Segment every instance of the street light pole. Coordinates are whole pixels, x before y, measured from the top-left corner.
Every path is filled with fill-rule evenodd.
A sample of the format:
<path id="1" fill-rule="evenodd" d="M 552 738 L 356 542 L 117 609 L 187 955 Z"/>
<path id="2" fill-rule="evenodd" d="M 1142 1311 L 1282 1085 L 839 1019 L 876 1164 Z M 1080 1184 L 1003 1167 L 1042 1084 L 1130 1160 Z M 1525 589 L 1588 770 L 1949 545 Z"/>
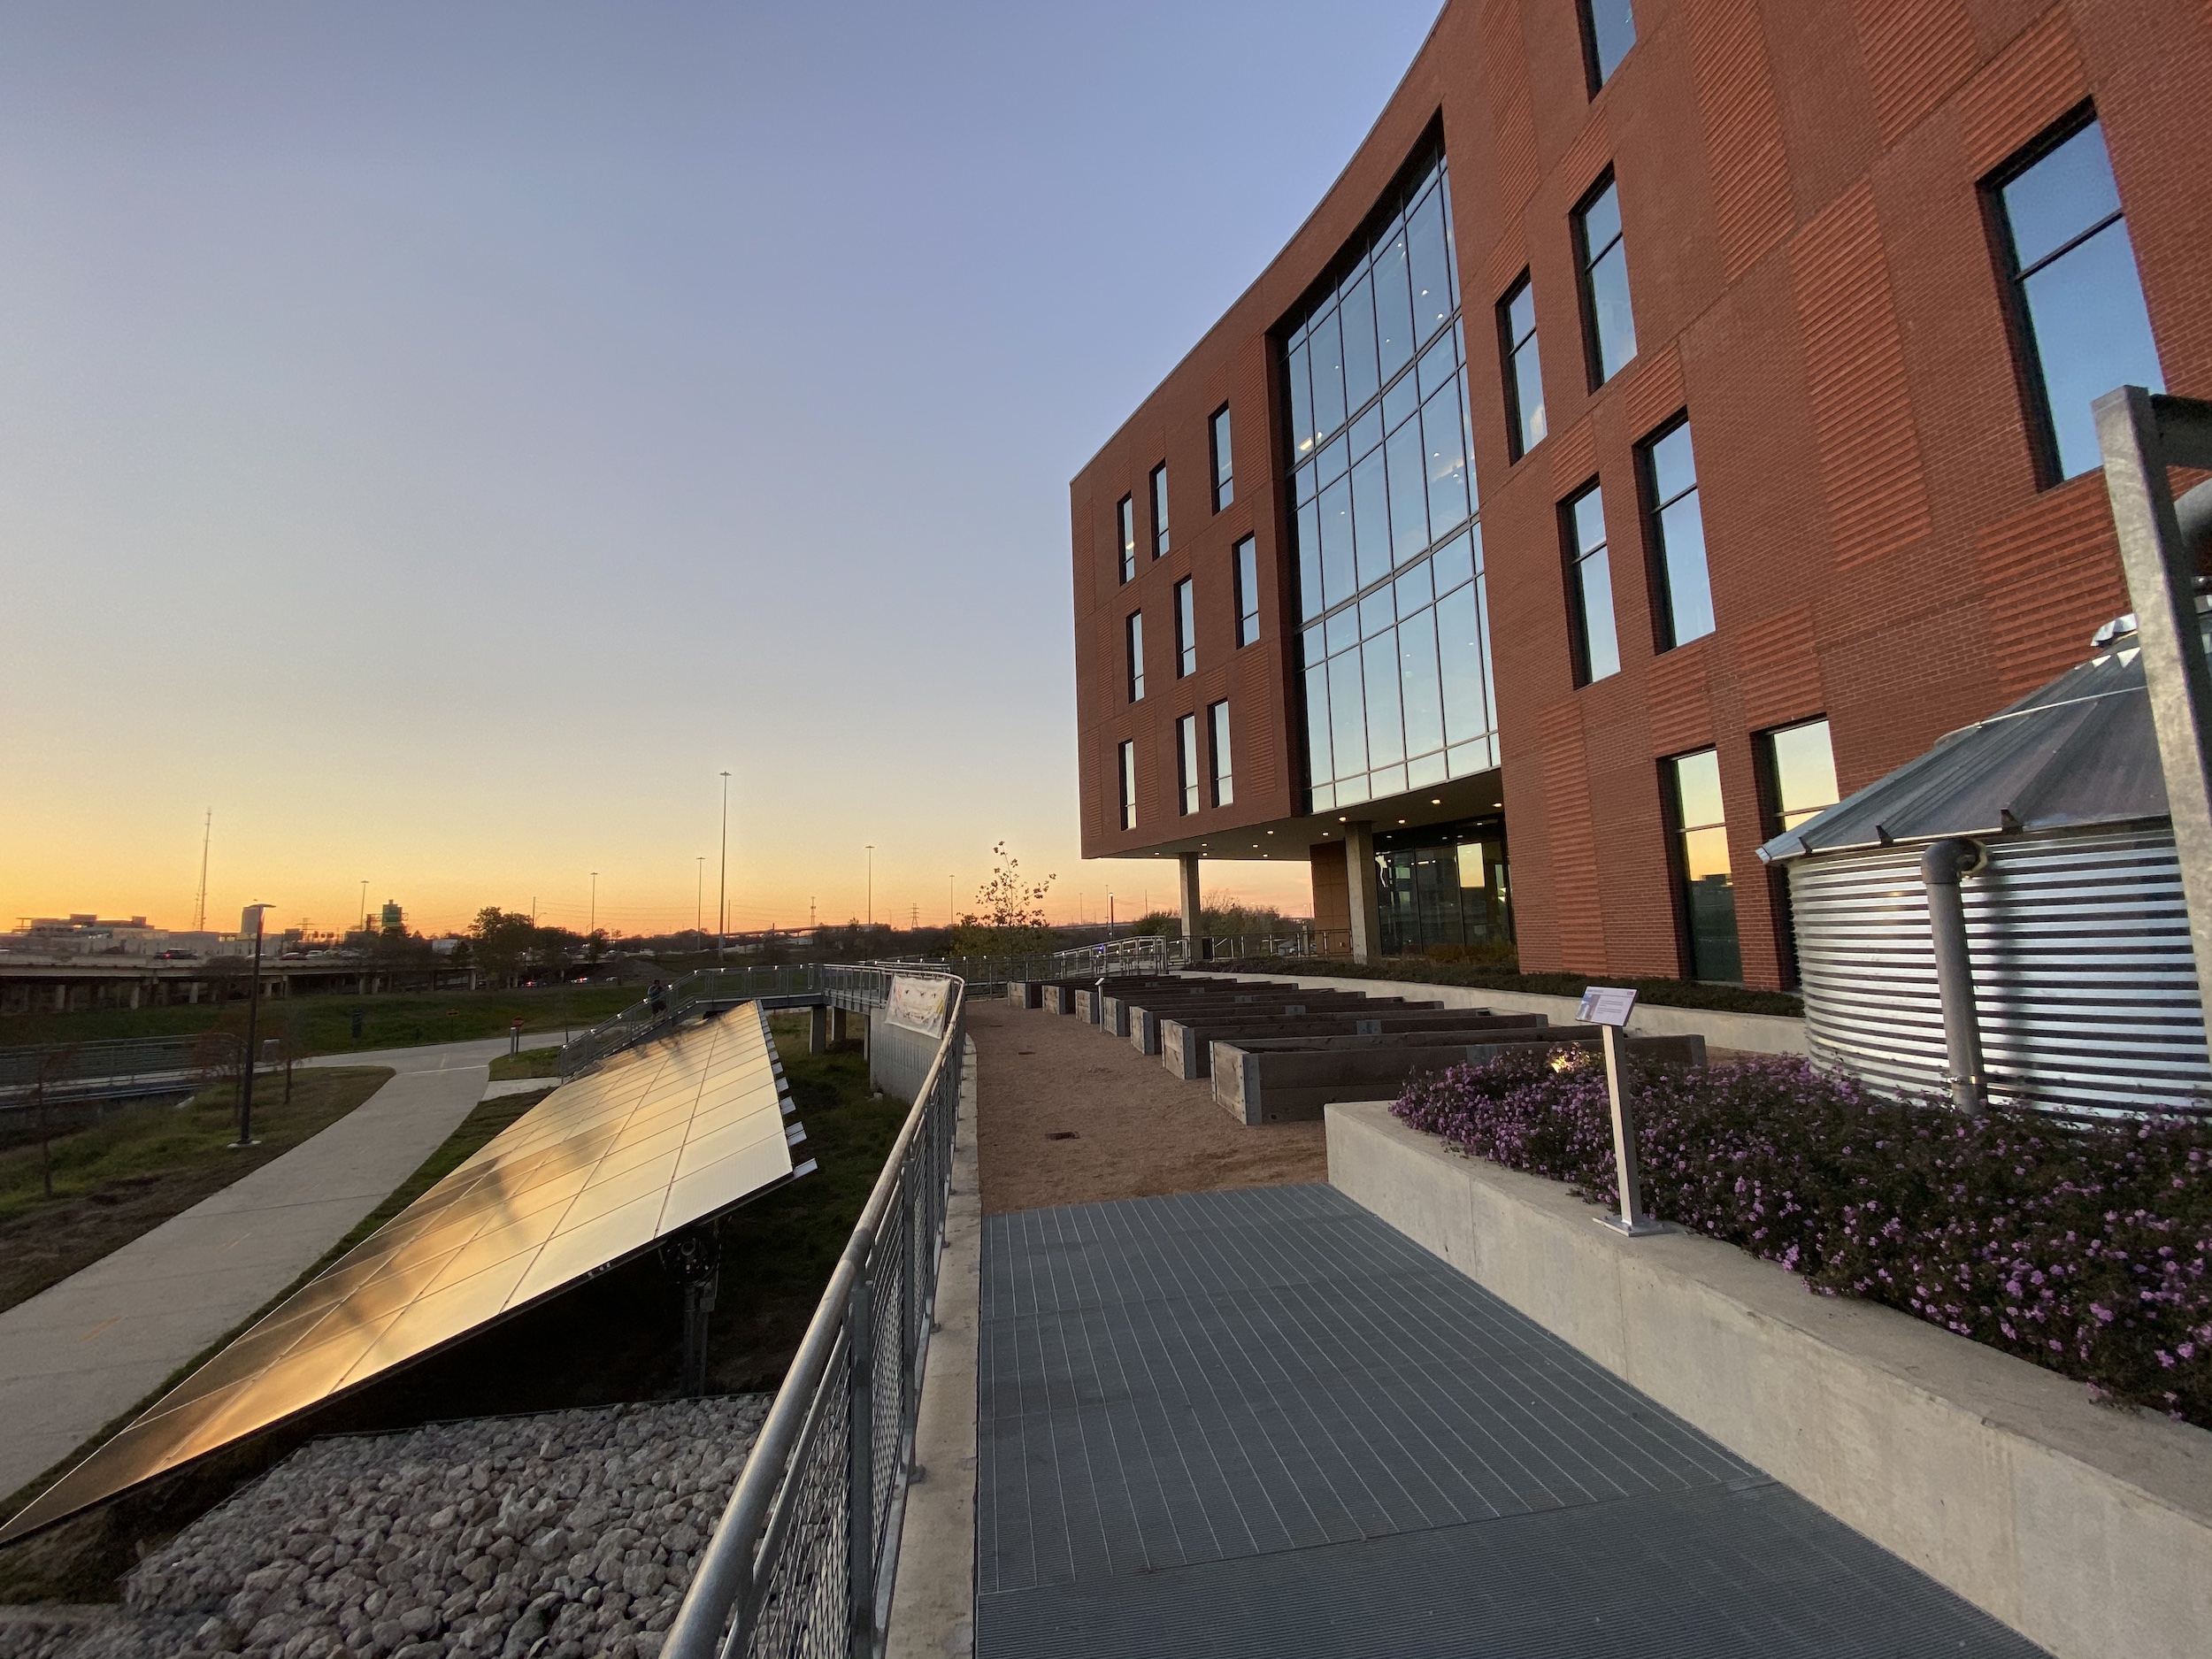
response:
<path id="1" fill-rule="evenodd" d="M 588 931 L 588 936 L 595 931 L 595 893 L 597 872 L 594 870 L 591 873 L 591 895 Z"/>
<path id="2" fill-rule="evenodd" d="M 703 951 L 703 855 L 696 856 L 697 870 L 695 900 L 695 931 L 698 938 L 699 948 Z"/>
<path id="3" fill-rule="evenodd" d="M 949 872 L 948 879 L 948 927 L 956 926 L 954 889 L 955 875 Z"/>
<path id="4" fill-rule="evenodd" d="M 872 843 L 866 844 L 867 860 L 867 926 L 872 929 Z"/>
<path id="5" fill-rule="evenodd" d="M 239 1089 L 240 1122 L 239 1135 L 233 1149 L 247 1148 L 256 1144 L 251 1134 L 252 1094 L 257 1042 L 257 1014 L 260 995 L 262 946 L 265 902 L 246 906 L 246 914 L 251 918 L 254 949 L 245 1058 Z"/>
<path id="6" fill-rule="evenodd" d="M 727 916 L 726 897 L 727 827 L 728 783 L 730 772 L 725 769 L 720 774 L 723 780 L 723 801 L 718 912 L 718 933 L 716 956 L 718 964 L 725 959 L 725 941 Z"/>

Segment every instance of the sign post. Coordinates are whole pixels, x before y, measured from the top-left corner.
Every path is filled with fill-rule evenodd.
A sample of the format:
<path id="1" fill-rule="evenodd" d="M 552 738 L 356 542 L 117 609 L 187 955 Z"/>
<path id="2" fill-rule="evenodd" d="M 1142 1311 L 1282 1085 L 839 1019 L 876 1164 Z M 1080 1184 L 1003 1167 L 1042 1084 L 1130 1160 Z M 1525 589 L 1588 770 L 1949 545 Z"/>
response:
<path id="1" fill-rule="evenodd" d="M 1669 1231 L 1666 1225 L 1649 1217 L 1644 1210 L 1633 1122 L 1624 1091 L 1622 1033 L 1630 1018 L 1639 994 L 1632 988 L 1587 987 L 1578 1010 L 1579 1019 L 1601 1026 L 1616 1161 L 1619 1215 L 1596 1217 L 1603 1225 L 1632 1238 Z"/>

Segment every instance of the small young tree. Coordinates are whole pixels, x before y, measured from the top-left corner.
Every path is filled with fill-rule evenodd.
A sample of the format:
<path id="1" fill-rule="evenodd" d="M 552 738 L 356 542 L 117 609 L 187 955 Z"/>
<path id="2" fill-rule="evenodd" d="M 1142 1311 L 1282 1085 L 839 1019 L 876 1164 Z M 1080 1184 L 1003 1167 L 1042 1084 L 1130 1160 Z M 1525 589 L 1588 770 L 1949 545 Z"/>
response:
<path id="1" fill-rule="evenodd" d="M 1021 875 L 1018 860 L 1008 853 L 1002 840 L 992 849 L 996 866 L 991 877 L 976 892 L 977 910 L 963 915 L 948 944 L 953 956 L 1016 957 L 1045 954 L 1059 942 L 1047 918 L 1044 902 L 1056 876 L 1050 873 L 1033 884 Z"/>

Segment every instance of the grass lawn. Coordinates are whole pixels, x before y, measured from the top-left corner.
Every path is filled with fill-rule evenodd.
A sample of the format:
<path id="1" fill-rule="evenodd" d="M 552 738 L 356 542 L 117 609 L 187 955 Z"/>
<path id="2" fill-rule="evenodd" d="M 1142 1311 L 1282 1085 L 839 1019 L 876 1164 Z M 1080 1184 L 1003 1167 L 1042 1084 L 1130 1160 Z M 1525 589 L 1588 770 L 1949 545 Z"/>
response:
<path id="1" fill-rule="evenodd" d="M 498 1081 L 540 1078 L 557 1079 L 560 1046 L 556 1046 L 523 1049 L 518 1055 L 496 1056 L 489 1063 L 489 1080 Z"/>
<path id="2" fill-rule="evenodd" d="M 285 1105 L 281 1075 L 257 1079 L 255 1103 L 256 1148 L 234 1151 L 235 1104 L 229 1087 L 206 1089 L 186 1107 L 161 1104 L 130 1107 L 89 1126 L 56 1136 L 50 1144 L 52 1197 L 45 1196 L 41 1146 L 35 1141 L 0 1149 L 0 1310 L 15 1305 L 157 1225 L 310 1137 L 366 1100 L 393 1074 L 386 1068 L 318 1068 L 295 1071 L 290 1105 Z"/>
<path id="3" fill-rule="evenodd" d="M 265 1002 L 258 1026 L 263 1037 L 283 1036 L 291 1019 L 298 1022 L 305 1054 L 334 1054 L 503 1036 L 518 1015 L 528 1031 L 581 1030 L 612 1016 L 640 998 L 636 987 L 594 986 L 411 995 L 306 996 Z M 0 1020 L 0 1047 L 196 1033 L 227 1016 L 226 1028 L 243 1032 L 244 1002 L 201 1005 L 19 1015 Z M 361 1038 L 351 1036 L 352 1015 L 358 1009 L 364 1019 Z"/>

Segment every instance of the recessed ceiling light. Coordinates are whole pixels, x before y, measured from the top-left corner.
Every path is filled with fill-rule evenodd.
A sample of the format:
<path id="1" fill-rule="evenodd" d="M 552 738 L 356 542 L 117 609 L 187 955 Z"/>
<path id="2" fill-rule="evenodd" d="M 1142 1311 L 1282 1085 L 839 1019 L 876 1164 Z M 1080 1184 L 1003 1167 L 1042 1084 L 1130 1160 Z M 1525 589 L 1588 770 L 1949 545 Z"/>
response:
<path id="1" fill-rule="evenodd" d="M 1397 821 L 1400 826 L 1403 826 L 1407 823 L 1406 819 L 1402 818 Z"/>
<path id="2" fill-rule="evenodd" d="M 1432 798 L 1432 805 L 1441 805 L 1440 798 Z"/>

